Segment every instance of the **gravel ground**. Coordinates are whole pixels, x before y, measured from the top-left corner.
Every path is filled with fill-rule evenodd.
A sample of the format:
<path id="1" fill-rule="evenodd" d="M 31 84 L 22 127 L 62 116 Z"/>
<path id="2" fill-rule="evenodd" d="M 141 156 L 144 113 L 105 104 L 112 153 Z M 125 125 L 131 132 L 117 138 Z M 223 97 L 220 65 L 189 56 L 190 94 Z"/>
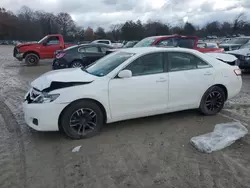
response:
<path id="1" fill-rule="evenodd" d="M 50 69 L 51 61 L 45 61 L 35 67 L 28 67 L 12 58 L 12 46 L 0 46 L 0 164 L 0 188 L 101 188 L 105 187 L 112 188 L 122 187 L 139 188 L 143 187 L 150 188 L 158 187 L 177 188 L 233 188 L 250 187 L 250 138 L 249 134 L 226 149 L 210 154 L 202 154 L 195 150 L 189 143 L 191 137 L 213 131 L 214 124 L 239 120 L 246 124 L 250 121 L 250 74 L 244 74 L 242 92 L 232 100 L 228 101 L 223 112 L 216 116 L 210 117 L 201 116 L 194 110 L 144 118 L 110 124 L 106 126 L 100 135 L 89 139 L 74 141 L 57 132 L 37 132 L 27 127 L 24 122 L 21 105 L 24 95 L 29 88 L 29 82 Z M 79 152 L 72 153 L 73 147 L 82 146 Z"/>

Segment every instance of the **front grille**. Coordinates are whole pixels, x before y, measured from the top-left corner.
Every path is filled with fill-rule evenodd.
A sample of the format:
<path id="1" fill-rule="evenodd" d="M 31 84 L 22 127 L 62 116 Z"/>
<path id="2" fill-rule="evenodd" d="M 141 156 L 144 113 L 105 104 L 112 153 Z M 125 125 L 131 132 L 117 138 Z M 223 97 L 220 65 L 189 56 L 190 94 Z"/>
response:
<path id="1" fill-rule="evenodd" d="M 17 47 L 14 47 L 13 53 L 13 57 L 16 57 L 17 53 L 18 55 L 18 51 Z"/>
<path id="2" fill-rule="evenodd" d="M 28 103 L 32 103 L 34 100 L 35 99 L 42 93 L 38 90 L 34 88 L 33 87 L 27 96 L 25 100 L 27 100 Z"/>

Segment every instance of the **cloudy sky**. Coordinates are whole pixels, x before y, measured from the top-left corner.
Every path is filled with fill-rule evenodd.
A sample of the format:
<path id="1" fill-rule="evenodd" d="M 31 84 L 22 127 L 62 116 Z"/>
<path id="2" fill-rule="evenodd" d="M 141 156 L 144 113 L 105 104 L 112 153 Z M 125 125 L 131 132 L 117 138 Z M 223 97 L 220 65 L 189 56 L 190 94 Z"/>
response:
<path id="1" fill-rule="evenodd" d="M 95 28 L 98 26 L 108 28 L 113 24 L 121 23 L 130 20 L 136 20 L 140 19 L 143 23 L 150 19 L 153 20 L 160 20 L 164 22 L 169 23 L 172 25 L 183 23 L 183 21 L 188 21 L 198 25 L 202 25 L 212 20 L 225 21 L 230 21 L 234 19 L 236 15 L 242 12 L 246 12 L 246 18 L 250 20 L 250 0 L 0 0 L 0 6 L 13 11 L 17 13 L 21 6 L 25 5 L 33 9 L 42 10 L 55 13 L 62 12 L 68 12 L 79 25 L 86 27 L 90 26 Z"/>

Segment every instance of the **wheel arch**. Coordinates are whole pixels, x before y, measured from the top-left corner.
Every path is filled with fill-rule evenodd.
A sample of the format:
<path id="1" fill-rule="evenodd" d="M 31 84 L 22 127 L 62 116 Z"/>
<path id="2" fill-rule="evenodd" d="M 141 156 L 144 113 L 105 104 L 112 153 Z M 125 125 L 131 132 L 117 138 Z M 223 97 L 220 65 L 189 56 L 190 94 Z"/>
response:
<path id="1" fill-rule="evenodd" d="M 225 86 L 222 84 L 215 84 L 211 86 L 203 93 L 203 94 L 200 100 L 200 103 L 198 104 L 201 104 L 202 99 L 206 92 L 210 90 L 212 88 L 216 86 L 221 88 L 221 90 L 222 88 L 225 94 L 225 102 L 228 98 L 228 91 L 226 87 L 227 86 Z"/>
<path id="2" fill-rule="evenodd" d="M 38 52 L 34 51 L 28 51 L 24 53 L 23 58 L 24 58 L 29 54 L 33 54 L 37 55 L 40 60 L 40 56 Z"/>
<path id="3" fill-rule="evenodd" d="M 58 119 L 58 127 L 60 131 L 62 130 L 61 125 L 61 119 L 63 114 L 67 108 L 68 108 L 75 103 L 79 102 L 80 101 L 91 101 L 97 104 L 100 108 L 103 113 L 104 117 L 104 122 L 107 122 L 107 111 L 102 103 L 95 99 L 89 98 L 84 98 L 82 99 L 78 99 L 74 101 L 73 101 L 66 106 L 61 112 Z"/>
<path id="4" fill-rule="evenodd" d="M 221 90 L 222 88 L 225 94 L 225 100 L 229 99 L 228 98 L 228 91 L 226 87 L 227 86 L 225 86 L 222 84 L 216 84 L 212 86 L 212 87 L 216 86 L 221 88 Z M 210 86 L 210 88 L 211 88 L 211 87 Z"/>

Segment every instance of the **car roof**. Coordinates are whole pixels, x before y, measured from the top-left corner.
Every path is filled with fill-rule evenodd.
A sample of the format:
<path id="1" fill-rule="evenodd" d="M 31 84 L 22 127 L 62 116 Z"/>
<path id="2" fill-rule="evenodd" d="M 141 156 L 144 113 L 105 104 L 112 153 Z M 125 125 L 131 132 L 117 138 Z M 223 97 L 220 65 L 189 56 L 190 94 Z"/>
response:
<path id="1" fill-rule="evenodd" d="M 165 47 L 167 48 L 159 47 L 136 47 L 132 48 L 129 48 L 119 49 L 119 51 L 131 53 L 141 54 L 153 52 L 168 52 L 172 51 L 179 52 L 185 52 L 198 53 L 198 51 L 196 50 L 184 48 L 175 47 L 173 48 L 169 47 L 171 48 Z"/>

